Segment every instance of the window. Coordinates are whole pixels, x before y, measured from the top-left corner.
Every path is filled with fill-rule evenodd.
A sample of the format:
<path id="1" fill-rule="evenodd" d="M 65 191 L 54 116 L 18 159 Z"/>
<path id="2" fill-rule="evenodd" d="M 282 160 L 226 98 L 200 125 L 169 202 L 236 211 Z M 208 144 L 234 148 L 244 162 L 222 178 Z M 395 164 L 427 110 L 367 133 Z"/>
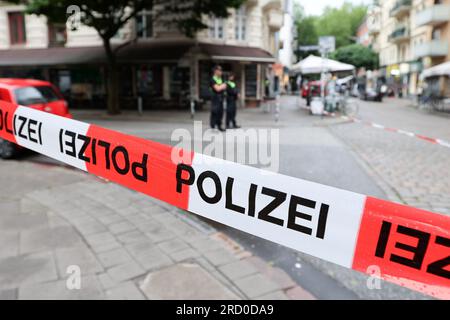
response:
<path id="1" fill-rule="evenodd" d="M 16 98 L 17 104 L 27 106 L 34 104 L 47 103 L 60 100 L 57 94 L 51 87 L 47 86 L 38 86 L 36 87 L 26 87 L 14 90 L 14 94 Z"/>
<path id="2" fill-rule="evenodd" d="M 210 37 L 216 39 L 224 39 L 224 20 L 221 18 L 211 17 L 210 20 L 210 25 L 209 29 L 210 33 Z"/>
<path id="3" fill-rule="evenodd" d="M 257 79 L 258 79 L 257 74 L 258 69 L 256 64 L 252 64 L 250 65 L 245 65 L 245 96 L 251 98 L 256 98 L 257 96 L 257 88 L 258 90 Z"/>
<path id="4" fill-rule="evenodd" d="M 140 38 L 149 38 L 153 36 L 153 17 L 151 12 L 145 12 L 145 11 L 141 13 L 136 17 L 136 24 L 137 36 Z"/>
<path id="5" fill-rule="evenodd" d="M 48 25 L 48 29 L 49 45 L 52 46 L 63 46 L 66 42 L 67 38 L 66 29 L 66 25 L 64 24 L 57 24 L 49 23 Z"/>
<path id="6" fill-rule="evenodd" d="M 11 45 L 24 44 L 26 43 L 26 39 L 25 20 L 24 14 L 21 12 L 10 12 L 9 14 L 8 12 L 8 17 L 10 36 L 10 41 Z"/>
<path id="7" fill-rule="evenodd" d="M 434 29 L 432 33 L 432 40 L 440 40 L 441 38 L 441 30 L 439 29 Z"/>
<path id="8" fill-rule="evenodd" d="M 241 6 L 236 12 L 235 23 L 235 36 L 236 40 L 238 40 L 242 41 L 246 40 L 246 22 L 247 24 L 246 17 L 246 10 L 245 6 Z"/>

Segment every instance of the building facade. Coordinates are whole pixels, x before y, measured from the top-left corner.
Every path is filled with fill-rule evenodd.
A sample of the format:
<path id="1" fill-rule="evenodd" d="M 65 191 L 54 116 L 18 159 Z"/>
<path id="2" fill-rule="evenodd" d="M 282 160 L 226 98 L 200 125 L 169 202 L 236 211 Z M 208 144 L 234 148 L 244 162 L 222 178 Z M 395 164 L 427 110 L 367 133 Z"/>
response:
<path id="1" fill-rule="evenodd" d="M 356 37 L 357 43 L 366 47 L 369 47 L 371 44 L 369 31 L 367 18 L 363 20 L 363 21 L 359 26 L 357 30 Z"/>
<path id="2" fill-rule="evenodd" d="M 233 72 L 240 87 L 242 103 L 253 106 L 263 99 L 265 78 L 270 66 L 277 60 L 280 43 L 279 32 L 283 25 L 284 15 L 284 0 L 248 0 L 240 9 L 230 9 L 230 16 L 226 19 L 204 17 L 208 28 L 199 32 L 192 38 L 187 38 L 174 28 L 154 21 L 152 12 L 143 12 L 119 31 L 112 41 L 114 47 L 124 44 L 117 55 L 120 68 L 122 108 L 134 108 L 139 97 L 144 103 L 144 109 L 178 107 L 186 107 L 190 98 L 200 101 L 207 101 L 210 95 L 209 81 L 213 64 L 222 64 L 226 73 Z M 54 25 L 48 22 L 46 17 L 24 14 L 24 7 L 0 1 L 0 77 L 28 77 L 49 80 L 59 87 L 72 105 L 83 107 L 105 107 L 106 59 L 100 38 L 94 29 L 81 25 L 75 25 L 72 19 L 65 25 Z"/>
<path id="3" fill-rule="evenodd" d="M 367 21 L 373 47 L 379 54 L 381 68 L 380 73 L 384 75 L 388 84 L 401 96 L 413 96 L 418 94 L 419 76 L 422 70 L 446 61 L 450 60 L 450 0 L 379 0 L 369 9 Z"/>
<path id="4" fill-rule="evenodd" d="M 290 82 L 289 71 L 292 66 L 296 61 L 293 60 L 295 59 L 294 52 L 294 44 L 296 31 L 294 27 L 294 19 L 293 15 L 294 7 L 294 0 L 284 0 L 283 14 L 284 16 L 283 21 L 283 25 L 280 31 L 280 47 L 278 55 L 278 60 L 282 68 L 282 72 L 279 76 L 280 78 L 280 82 L 282 87 L 280 91 L 283 92 L 291 92 L 291 86 Z"/>

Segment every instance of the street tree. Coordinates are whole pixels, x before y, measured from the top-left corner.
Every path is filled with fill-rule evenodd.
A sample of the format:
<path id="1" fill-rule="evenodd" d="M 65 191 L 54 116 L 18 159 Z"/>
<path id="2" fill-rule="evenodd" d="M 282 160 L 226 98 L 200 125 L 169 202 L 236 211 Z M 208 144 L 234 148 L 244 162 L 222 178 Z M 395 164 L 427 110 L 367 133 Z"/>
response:
<path id="1" fill-rule="evenodd" d="M 358 68 L 365 68 L 369 70 L 373 70 L 378 68 L 378 54 L 368 47 L 358 44 L 352 44 L 338 49 L 331 54 L 331 58 L 342 62 L 351 64 Z"/>
<path id="2" fill-rule="evenodd" d="M 245 0 L 166 0 L 38 0 L 9 0 L 10 2 L 21 3 L 27 5 L 27 13 L 47 16 L 50 21 L 56 23 L 67 23 L 67 8 L 75 6 L 80 10 L 79 18 L 81 23 L 96 30 L 102 40 L 107 60 L 108 113 L 117 115 L 120 111 L 119 96 L 120 80 L 118 74 L 117 52 L 122 48 L 136 39 L 115 47 L 111 43 L 111 39 L 129 22 L 144 10 L 152 12 L 156 21 L 163 23 L 168 27 L 173 26 L 189 37 L 193 37 L 198 31 L 207 27 L 203 18 L 206 14 L 222 18 L 228 17 L 230 8 L 238 8 Z"/>
<path id="3" fill-rule="evenodd" d="M 367 12 L 367 7 L 363 5 L 354 5 L 349 2 L 345 2 L 340 8 L 327 7 L 322 15 L 315 20 L 317 32 L 319 36 L 335 36 L 336 40 L 336 48 L 352 44 L 354 41 L 354 37 L 360 24 L 361 24 Z"/>
<path id="4" fill-rule="evenodd" d="M 318 45 L 318 35 L 316 29 L 315 22 L 318 18 L 314 16 L 309 16 L 305 15 L 304 8 L 299 4 L 295 2 L 294 12 L 294 16 L 295 26 L 297 33 L 297 43 L 299 47 L 301 46 Z M 299 48 L 295 48 L 295 53 L 298 61 L 311 54 L 318 53 L 316 52 L 307 52 L 299 50 Z"/>

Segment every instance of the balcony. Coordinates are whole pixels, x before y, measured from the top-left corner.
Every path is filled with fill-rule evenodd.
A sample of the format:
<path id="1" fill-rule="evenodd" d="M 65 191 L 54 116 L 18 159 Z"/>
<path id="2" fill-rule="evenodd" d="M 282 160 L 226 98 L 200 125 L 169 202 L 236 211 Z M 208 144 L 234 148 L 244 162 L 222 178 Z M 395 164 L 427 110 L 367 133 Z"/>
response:
<path id="1" fill-rule="evenodd" d="M 380 33 L 381 29 L 381 9 L 378 5 L 374 4 L 373 6 L 368 9 L 367 18 L 367 25 L 368 31 L 370 35 L 375 35 Z"/>
<path id="2" fill-rule="evenodd" d="M 282 0 L 259 0 L 261 1 L 257 1 L 261 6 L 264 9 L 262 10 L 276 9 L 280 9 L 281 11 L 282 5 Z"/>
<path id="3" fill-rule="evenodd" d="M 416 26 L 435 26 L 444 23 L 449 22 L 450 12 L 450 5 L 446 4 L 441 4 L 439 5 L 434 5 L 421 11 L 417 13 L 416 18 Z"/>
<path id="4" fill-rule="evenodd" d="M 399 26 L 401 27 L 397 27 L 389 36 L 388 39 L 391 43 L 392 42 L 396 43 L 404 41 L 409 40 L 410 36 L 410 32 L 408 28 L 404 26 Z"/>
<path id="5" fill-rule="evenodd" d="M 277 9 L 271 9 L 269 10 L 268 11 L 268 26 L 273 30 L 278 30 L 282 28 L 283 24 L 283 19 L 284 19 L 282 11 Z"/>
<path id="6" fill-rule="evenodd" d="M 390 14 L 391 17 L 400 18 L 401 18 L 406 15 L 408 15 L 412 7 L 412 0 L 398 0 L 395 4 L 393 8 L 391 9 Z"/>
<path id="7" fill-rule="evenodd" d="M 414 54 L 416 58 L 431 57 L 439 57 L 446 56 L 449 52 L 449 43 L 448 41 L 440 40 L 431 40 L 433 41 L 426 42 L 415 46 L 414 50 Z"/>

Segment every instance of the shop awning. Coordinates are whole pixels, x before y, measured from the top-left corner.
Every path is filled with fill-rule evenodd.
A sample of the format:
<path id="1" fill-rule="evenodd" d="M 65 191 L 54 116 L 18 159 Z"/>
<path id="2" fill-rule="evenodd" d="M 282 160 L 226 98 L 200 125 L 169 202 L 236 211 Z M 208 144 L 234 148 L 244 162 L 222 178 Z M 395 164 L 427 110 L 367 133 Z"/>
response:
<path id="1" fill-rule="evenodd" d="M 0 66 L 6 67 L 13 66 L 54 66 L 69 65 L 92 64 L 103 64 L 107 61 L 103 46 L 97 46 L 95 47 L 60 47 L 37 49 L 20 49 L 0 50 Z M 118 52 L 117 58 L 119 63 L 156 63 L 171 62 L 176 63 L 196 45 L 193 40 L 180 40 L 174 41 L 151 40 L 131 43 L 121 48 Z M 268 63 L 272 63 L 276 61 L 271 54 L 258 48 L 199 43 L 196 51 L 205 55 L 213 60 L 232 61 L 242 61 Z"/>
<path id="2" fill-rule="evenodd" d="M 246 61 L 250 62 L 273 63 L 277 60 L 268 52 L 259 48 L 238 46 L 224 45 L 201 43 L 199 45 L 202 52 L 209 56 L 214 60 L 231 61 Z"/>
<path id="3" fill-rule="evenodd" d="M 34 49 L 22 49 L 0 50 L 0 66 L 6 67 L 9 66 L 46 66 L 55 65 L 101 63 L 104 59 L 104 51 L 102 47 L 82 47 L 72 48 L 54 47 L 56 48 Z"/>
<path id="4" fill-rule="evenodd" d="M 423 79 L 436 76 L 449 76 L 450 78 L 450 62 L 447 62 L 440 64 L 425 70 L 422 72 L 421 77 Z"/>
<path id="5" fill-rule="evenodd" d="M 0 50 L 0 66 L 48 66 L 67 65 L 90 64 L 104 64 L 107 61 L 103 46 L 96 46 L 94 47 L 61 47 L 38 49 L 22 49 Z M 152 41 L 150 42 L 144 42 L 132 43 L 120 49 L 117 57 L 119 63 L 124 62 L 177 62 L 191 47 L 193 42 L 160 42 Z"/>

